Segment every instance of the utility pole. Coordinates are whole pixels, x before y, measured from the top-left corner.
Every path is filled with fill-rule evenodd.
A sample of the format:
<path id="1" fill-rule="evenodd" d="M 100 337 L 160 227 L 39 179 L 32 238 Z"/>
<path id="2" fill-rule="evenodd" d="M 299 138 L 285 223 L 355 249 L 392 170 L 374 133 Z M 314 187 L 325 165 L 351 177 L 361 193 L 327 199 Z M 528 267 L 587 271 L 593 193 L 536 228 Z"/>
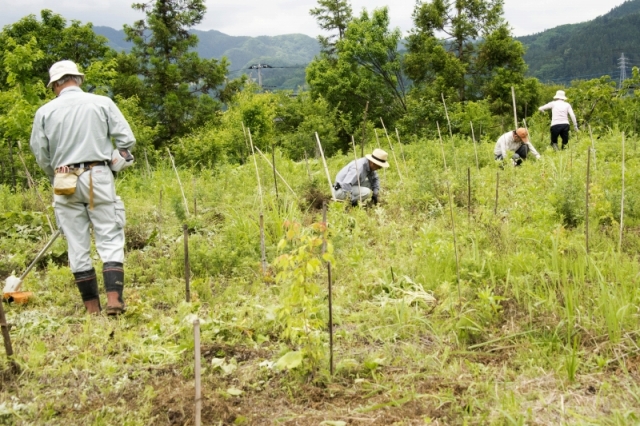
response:
<path id="1" fill-rule="evenodd" d="M 628 59 L 624 56 L 623 52 L 618 60 L 618 64 L 619 64 L 618 68 L 621 70 L 620 73 L 619 87 L 622 87 L 623 82 L 627 79 L 626 72 L 626 68 L 628 64 Z"/>
<path id="2" fill-rule="evenodd" d="M 248 69 L 257 69 L 258 71 L 258 83 L 260 88 L 262 88 L 262 84 L 261 69 L 266 68 L 274 68 L 270 65 L 266 64 L 262 64 L 258 63 L 259 64 L 255 64 L 248 67 Z"/>

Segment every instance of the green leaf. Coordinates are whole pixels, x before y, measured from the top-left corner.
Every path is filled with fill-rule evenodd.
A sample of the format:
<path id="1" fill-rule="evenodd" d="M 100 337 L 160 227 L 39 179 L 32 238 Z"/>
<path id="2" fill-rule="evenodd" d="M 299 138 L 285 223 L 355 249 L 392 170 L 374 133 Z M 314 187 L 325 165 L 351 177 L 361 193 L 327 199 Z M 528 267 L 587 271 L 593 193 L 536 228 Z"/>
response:
<path id="1" fill-rule="evenodd" d="M 235 388 L 228 388 L 226 392 L 230 395 L 235 396 L 240 396 L 243 392 L 242 390 Z"/>
<path id="2" fill-rule="evenodd" d="M 276 367 L 281 370 L 285 369 L 290 370 L 295 368 L 301 365 L 303 358 L 303 354 L 299 351 L 290 351 L 280 358 L 276 363 Z"/>

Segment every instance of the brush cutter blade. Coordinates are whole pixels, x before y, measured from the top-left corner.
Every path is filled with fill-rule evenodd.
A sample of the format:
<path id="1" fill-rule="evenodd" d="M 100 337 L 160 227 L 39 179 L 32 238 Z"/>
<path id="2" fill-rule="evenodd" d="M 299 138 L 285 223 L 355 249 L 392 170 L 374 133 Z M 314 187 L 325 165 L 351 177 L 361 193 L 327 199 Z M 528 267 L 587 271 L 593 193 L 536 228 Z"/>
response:
<path id="1" fill-rule="evenodd" d="M 22 282 L 19 278 L 14 275 L 9 276 L 5 281 L 5 285 L 3 291 L 3 293 L 12 293 L 18 291 Z"/>

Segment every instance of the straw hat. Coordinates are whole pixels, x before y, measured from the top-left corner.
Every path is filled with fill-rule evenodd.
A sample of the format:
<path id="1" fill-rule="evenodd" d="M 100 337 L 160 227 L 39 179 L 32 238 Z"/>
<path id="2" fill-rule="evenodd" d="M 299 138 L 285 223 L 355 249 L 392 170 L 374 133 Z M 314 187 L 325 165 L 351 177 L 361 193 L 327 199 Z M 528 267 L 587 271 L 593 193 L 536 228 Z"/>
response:
<path id="1" fill-rule="evenodd" d="M 522 142 L 526 143 L 529 141 L 527 129 L 523 128 L 518 128 L 515 132 L 522 141 Z"/>
<path id="2" fill-rule="evenodd" d="M 375 149 L 372 154 L 367 154 L 365 157 L 370 161 L 384 168 L 388 168 L 389 167 L 389 163 L 387 162 L 388 154 L 384 150 L 380 149 Z"/>
<path id="3" fill-rule="evenodd" d="M 566 100 L 568 98 L 565 96 L 565 92 L 562 90 L 558 90 L 553 98 L 556 99 Z"/>
<path id="4" fill-rule="evenodd" d="M 57 62 L 53 64 L 49 70 L 50 78 L 47 88 L 51 87 L 52 84 L 60 79 L 66 75 L 71 75 L 80 76 L 84 77 L 84 74 L 79 72 L 76 64 L 69 60 L 63 60 Z"/>

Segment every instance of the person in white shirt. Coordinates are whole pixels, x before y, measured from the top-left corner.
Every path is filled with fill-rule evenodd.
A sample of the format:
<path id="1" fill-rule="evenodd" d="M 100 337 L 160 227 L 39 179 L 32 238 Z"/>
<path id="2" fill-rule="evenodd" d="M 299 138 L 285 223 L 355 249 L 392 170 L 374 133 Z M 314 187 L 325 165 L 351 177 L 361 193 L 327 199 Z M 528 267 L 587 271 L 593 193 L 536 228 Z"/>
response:
<path id="1" fill-rule="evenodd" d="M 571 106 L 567 101 L 566 103 L 567 98 L 564 91 L 558 89 L 553 101 L 538 108 L 542 112 L 551 109 L 552 111 L 552 118 L 550 130 L 551 136 L 551 146 L 554 150 L 558 150 L 558 136 L 560 136 L 562 140 L 562 150 L 568 144 L 570 127 L 569 122 L 569 117 L 571 117 L 575 130 L 579 131 L 575 115 Z"/>
<path id="2" fill-rule="evenodd" d="M 531 152 L 538 160 L 541 156 L 530 142 L 528 136 L 528 131 L 524 128 L 519 128 L 513 131 L 510 131 L 502 135 L 497 141 L 494 150 L 495 160 L 504 160 L 507 156 L 507 151 L 514 151 L 514 155 L 512 157 L 513 164 L 516 166 L 520 166 L 523 160 L 526 160 L 528 153 Z"/>

